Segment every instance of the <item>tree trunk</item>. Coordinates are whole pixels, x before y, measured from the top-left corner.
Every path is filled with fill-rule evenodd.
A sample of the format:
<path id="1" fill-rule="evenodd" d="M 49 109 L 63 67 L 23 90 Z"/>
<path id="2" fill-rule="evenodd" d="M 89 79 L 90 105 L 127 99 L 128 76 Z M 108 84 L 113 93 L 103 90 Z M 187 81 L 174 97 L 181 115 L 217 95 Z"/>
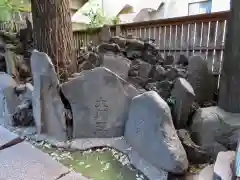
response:
<path id="1" fill-rule="evenodd" d="M 35 48 L 40 51 L 48 54 L 51 58 L 60 79 L 65 81 L 69 74 L 73 73 L 74 63 L 75 63 L 73 54 L 72 45 L 72 38 L 73 40 L 71 17 L 70 8 L 70 4 L 69 0 L 31 0 L 32 9 L 33 27 L 33 33 Z"/>
<path id="2" fill-rule="evenodd" d="M 240 113 L 240 41 L 239 37 L 240 31 L 240 15 L 239 17 L 240 11 L 240 0 L 231 0 L 231 11 L 230 9 L 227 25 L 227 31 L 225 48 L 224 55 L 224 61 L 223 61 L 221 77 L 220 83 L 219 102 L 219 106 L 223 109 L 228 112 L 236 113 Z"/>

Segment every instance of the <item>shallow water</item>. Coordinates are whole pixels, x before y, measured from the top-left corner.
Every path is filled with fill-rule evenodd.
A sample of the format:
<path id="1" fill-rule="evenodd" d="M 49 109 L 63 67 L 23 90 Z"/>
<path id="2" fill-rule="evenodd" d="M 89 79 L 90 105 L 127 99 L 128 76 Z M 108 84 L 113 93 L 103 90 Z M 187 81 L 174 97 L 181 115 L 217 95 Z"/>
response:
<path id="1" fill-rule="evenodd" d="M 71 152 L 53 148 L 47 144 L 37 145 L 37 147 L 41 149 L 66 166 L 70 168 L 75 171 L 80 173 L 86 177 L 90 178 L 93 180 L 147 180 L 147 178 L 141 173 L 130 165 L 126 157 L 122 154 L 114 150 L 105 148 L 106 149 L 98 149 L 95 151 L 91 151 L 91 150 L 83 152 L 79 151 Z"/>

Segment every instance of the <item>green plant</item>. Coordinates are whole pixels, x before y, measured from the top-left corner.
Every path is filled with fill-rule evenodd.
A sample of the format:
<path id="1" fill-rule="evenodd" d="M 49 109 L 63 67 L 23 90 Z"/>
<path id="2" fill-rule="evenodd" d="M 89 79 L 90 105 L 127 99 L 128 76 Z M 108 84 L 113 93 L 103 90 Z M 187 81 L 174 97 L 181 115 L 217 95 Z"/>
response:
<path id="1" fill-rule="evenodd" d="M 14 13 L 19 12 L 29 12 L 31 11 L 30 6 L 30 4 L 28 0 L 0 0 L 0 22 L 12 21 Z"/>
<path id="2" fill-rule="evenodd" d="M 105 24 L 111 25 L 114 24 L 114 25 L 119 24 L 120 20 L 119 17 L 113 17 L 115 18 L 105 16 L 101 8 L 97 7 L 98 8 L 89 8 L 91 9 L 87 12 L 82 13 L 90 19 L 89 28 L 95 28 L 103 26 Z"/>

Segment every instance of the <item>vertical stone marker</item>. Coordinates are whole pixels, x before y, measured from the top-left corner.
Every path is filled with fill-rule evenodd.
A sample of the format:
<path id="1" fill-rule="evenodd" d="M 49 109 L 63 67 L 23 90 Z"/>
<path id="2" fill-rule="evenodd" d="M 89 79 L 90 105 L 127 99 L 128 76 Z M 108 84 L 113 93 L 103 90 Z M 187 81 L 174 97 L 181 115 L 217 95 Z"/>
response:
<path id="1" fill-rule="evenodd" d="M 170 109 L 165 101 L 154 91 L 150 91 L 135 97 L 132 101 L 128 118 L 128 120 L 125 126 L 125 132 L 124 136 L 127 142 L 132 146 L 133 150 L 137 151 L 141 157 L 154 166 L 158 169 L 162 169 L 169 172 L 176 173 L 183 173 L 188 167 L 188 162 L 187 158 L 186 153 L 179 139 L 175 129 L 172 121 Z"/>
<path id="2" fill-rule="evenodd" d="M 45 53 L 34 50 L 31 56 L 31 66 L 33 77 L 34 84 L 33 97 L 32 104 L 33 102 L 33 111 L 35 122 L 37 129 L 37 133 L 46 133 L 60 140 L 66 140 L 66 127 L 64 113 L 64 107 L 60 98 L 58 90 L 59 82 L 53 65 L 50 58 Z"/>
<path id="3" fill-rule="evenodd" d="M 191 108 L 192 105 L 195 99 L 195 94 L 193 89 L 191 85 L 183 78 L 178 78 L 175 83 L 172 91 L 171 94 L 172 97 L 175 101 L 173 109 L 173 117 L 174 123 L 176 128 L 186 128 L 187 123 L 189 114 L 190 114 Z"/>
<path id="4" fill-rule="evenodd" d="M 99 67 L 92 70 L 81 72 L 81 74 L 71 81 L 67 82 L 62 85 L 62 91 L 65 96 L 70 102 L 73 114 L 73 138 L 105 138 L 123 136 L 125 124 L 125 122 L 127 119 L 128 112 L 131 101 L 134 96 L 138 95 L 138 91 L 131 85 L 109 70 L 103 67 Z"/>
<path id="5" fill-rule="evenodd" d="M 0 119 L 1 117 L 4 122 L 1 122 L 1 124 L 8 125 L 12 124 L 11 117 L 11 116 L 14 112 L 19 102 L 18 103 L 18 99 L 15 93 L 14 94 L 14 89 L 17 85 L 17 84 L 13 78 L 10 75 L 3 72 L 0 72 Z"/>
<path id="6" fill-rule="evenodd" d="M 200 56 L 192 56 L 189 60 L 188 70 L 187 79 L 188 81 L 192 86 L 196 95 L 196 98 L 197 102 L 202 103 L 203 103 L 208 100 L 211 100 L 213 96 L 214 92 L 214 85 L 212 72 L 211 74 L 208 69 L 208 65 L 207 61 Z"/>

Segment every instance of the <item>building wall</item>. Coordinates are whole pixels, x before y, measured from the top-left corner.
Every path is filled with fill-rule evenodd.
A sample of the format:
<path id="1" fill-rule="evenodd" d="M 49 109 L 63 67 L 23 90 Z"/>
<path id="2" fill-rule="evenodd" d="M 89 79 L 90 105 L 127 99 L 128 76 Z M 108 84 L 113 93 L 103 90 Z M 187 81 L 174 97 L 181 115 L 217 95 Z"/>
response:
<path id="1" fill-rule="evenodd" d="M 88 0 L 70 0 L 70 8 L 76 10 L 77 10 L 83 6 Z"/>
<path id="2" fill-rule="evenodd" d="M 212 12 L 225 11 L 230 10 L 230 0 L 212 0 Z"/>
<path id="3" fill-rule="evenodd" d="M 188 11 L 189 3 L 199 2 L 208 1 L 206 0 L 166 0 L 164 7 L 165 6 L 164 14 L 164 18 L 171 18 L 175 17 L 186 16 L 188 15 Z M 213 12 L 224 11 L 229 10 L 230 6 L 230 0 L 212 0 L 212 8 L 211 12 Z"/>

